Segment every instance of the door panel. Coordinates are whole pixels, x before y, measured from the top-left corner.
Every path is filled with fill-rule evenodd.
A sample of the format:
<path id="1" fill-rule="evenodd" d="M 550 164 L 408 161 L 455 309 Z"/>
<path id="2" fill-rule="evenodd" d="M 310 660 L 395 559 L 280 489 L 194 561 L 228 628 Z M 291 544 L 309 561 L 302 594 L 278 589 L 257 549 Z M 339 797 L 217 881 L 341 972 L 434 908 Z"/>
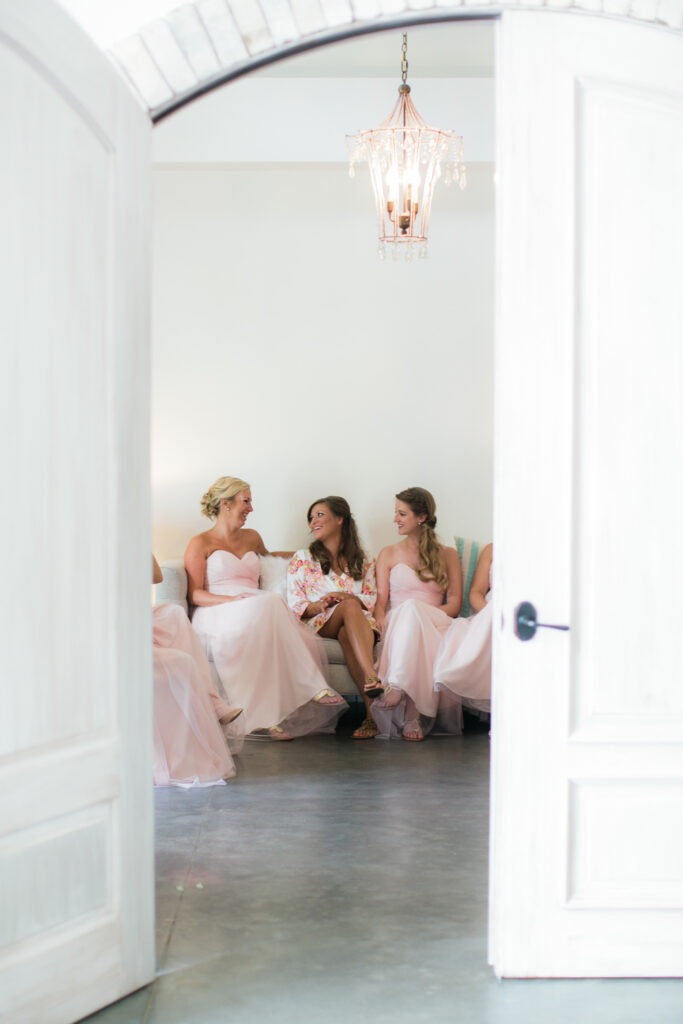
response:
<path id="1" fill-rule="evenodd" d="M 3 440 L 3 496 L 0 505 L 4 577 L 0 606 L 0 668 L 3 710 L 0 719 L 0 999 L 3 1021 L 71 1022 L 149 981 L 153 974 L 151 731 L 151 628 L 149 608 L 148 271 L 149 233 L 150 123 L 107 60 L 58 7 L 35 0 L 20 4 L 0 2 L 0 130 L 6 142 L 3 171 L 2 256 L 3 303 L 1 309 L 4 367 L 0 382 L 0 430 Z"/>
<path id="2" fill-rule="evenodd" d="M 683 415 L 683 307 L 678 279 L 683 261 L 683 40 L 659 29 L 553 12 L 508 12 L 501 19 L 499 62 L 499 263 L 496 374 L 496 606 L 490 957 L 497 973 L 504 976 L 680 975 L 683 920 L 683 654 L 679 640 L 679 581 L 683 567 Z M 525 644 L 514 636 L 514 609 L 524 599 L 535 603 L 540 621 L 571 625 L 568 634 L 541 630 Z"/>
<path id="3" fill-rule="evenodd" d="M 679 176 L 683 168 L 683 104 L 666 90 L 647 90 L 586 78 L 576 82 L 577 156 L 582 170 L 577 180 L 577 277 L 579 312 L 576 351 L 576 451 L 581 453 L 576 475 L 574 549 L 577 557 L 573 617 L 582 642 L 575 651 L 572 722 L 575 738 L 612 734 L 623 739 L 627 729 L 634 740 L 683 739 L 683 688 L 670 685 L 681 667 L 678 588 L 672 565 L 680 564 L 680 511 L 683 506 L 683 476 L 672 469 L 683 461 L 680 401 L 682 383 L 680 273 L 683 262 L 683 208 Z M 619 183 L 621 203 L 614 203 L 615 182 Z M 606 580 L 604 566 L 615 567 Z"/>

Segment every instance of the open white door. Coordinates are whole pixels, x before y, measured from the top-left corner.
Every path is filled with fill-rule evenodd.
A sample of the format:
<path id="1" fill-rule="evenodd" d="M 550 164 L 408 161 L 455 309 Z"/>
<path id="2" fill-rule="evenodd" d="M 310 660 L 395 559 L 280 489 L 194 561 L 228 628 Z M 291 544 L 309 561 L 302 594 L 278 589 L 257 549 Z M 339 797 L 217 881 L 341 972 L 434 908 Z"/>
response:
<path id="1" fill-rule="evenodd" d="M 683 38 L 661 29 L 560 13 L 512 12 L 502 15 L 499 58 L 499 273 L 496 381 L 496 601 L 490 958 L 499 976 L 677 976 L 683 974 L 683 670 L 680 587 L 683 571 Z M 526 643 L 514 636 L 514 608 L 526 599 L 535 605 L 540 622 L 571 626 L 570 633 L 541 629 Z"/>
<path id="2" fill-rule="evenodd" d="M 0 135 L 2 139 L 0 436 L 3 449 L 0 515 L 3 578 L 0 607 L 0 1016 L 4 1022 L 71 1022 L 150 981 L 154 968 L 151 754 L 151 630 L 149 604 L 148 292 L 150 129 L 148 118 L 106 59 L 61 10 L 47 0 L 0 0 Z"/>

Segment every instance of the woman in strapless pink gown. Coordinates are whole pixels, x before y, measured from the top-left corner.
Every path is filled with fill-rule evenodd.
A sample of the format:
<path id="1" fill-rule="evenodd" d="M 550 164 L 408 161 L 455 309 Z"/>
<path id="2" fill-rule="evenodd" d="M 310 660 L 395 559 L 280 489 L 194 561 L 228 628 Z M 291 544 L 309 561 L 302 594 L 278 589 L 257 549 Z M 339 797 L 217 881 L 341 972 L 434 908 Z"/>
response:
<path id="1" fill-rule="evenodd" d="M 443 637 L 434 665 L 435 692 L 449 692 L 460 698 L 465 706 L 480 711 L 489 712 L 491 707 L 491 657 L 492 611 L 491 603 L 492 543 L 483 548 L 478 560 L 469 595 L 470 604 L 475 614 L 468 618 L 455 620 Z"/>
<path id="2" fill-rule="evenodd" d="M 244 708 L 245 732 L 269 734 L 273 739 L 287 739 L 313 732 L 333 732 L 340 714 L 347 706 L 343 698 L 327 685 L 324 656 L 317 640 L 298 622 L 281 596 L 258 589 L 260 567 L 259 554 L 268 554 L 259 533 L 244 526 L 253 507 L 250 487 L 245 481 L 223 476 L 202 496 L 202 512 L 216 522 L 213 528 L 193 538 L 184 556 L 188 579 L 188 599 L 195 607 L 192 623 L 207 651 L 210 651 L 228 700 Z"/>
<path id="3" fill-rule="evenodd" d="M 182 608 L 173 604 L 163 604 L 153 608 L 154 749 L 153 776 L 155 785 L 184 787 L 216 785 L 235 775 L 235 767 L 226 740 L 230 731 L 234 735 L 241 709 L 230 707 L 219 695 L 214 685 L 209 665 L 199 640 Z M 157 563 L 153 559 L 154 583 L 161 582 L 162 575 Z"/>
<path id="4" fill-rule="evenodd" d="M 440 545 L 435 533 L 436 515 L 434 499 L 428 491 L 414 486 L 396 495 L 395 522 L 402 540 L 382 550 L 377 561 L 377 598 L 375 616 L 382 635 L 382 643 L 378 664 L 378 672 L 384 692 L 372 705 L 372 712 L 383 739 L 401 736 L 406 740 L 421 741 L 439 718 L 439 726 L 457 735 L 462 731 L 462 711 L 460 701 L 449 694 L 440 695 L 434 691 L 433 665 L 442 637 L 460 610 L 462 591 L 460 560 L 455 549 Z"/>

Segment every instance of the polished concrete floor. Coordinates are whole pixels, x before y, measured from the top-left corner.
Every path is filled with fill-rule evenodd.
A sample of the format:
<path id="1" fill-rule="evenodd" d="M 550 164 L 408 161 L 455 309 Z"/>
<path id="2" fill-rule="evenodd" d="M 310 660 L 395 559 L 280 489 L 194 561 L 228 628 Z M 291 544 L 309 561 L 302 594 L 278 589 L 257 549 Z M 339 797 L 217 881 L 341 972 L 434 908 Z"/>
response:
<path id="1" fill-rule="evenodd" d="M 338 734 L 283 743 L 248 741 L 238 763 L 238 777 L 226 786 L 194 791 L 157 790 L 157 934 L 158 976 L 154 984 L 88 1019 L 93 1024 L 346 1024 L 369 1021 L 378 1024 L 461 1022 L 490 1024 L 679 1024 L 683 1021 L 683 981 L 496 981 L 486 963 L 487 796 L 489 743 L 486 732 L 471 732 L 459 739 L 431 738 L 422 744 L 351 741 L 348 722 Z"/>

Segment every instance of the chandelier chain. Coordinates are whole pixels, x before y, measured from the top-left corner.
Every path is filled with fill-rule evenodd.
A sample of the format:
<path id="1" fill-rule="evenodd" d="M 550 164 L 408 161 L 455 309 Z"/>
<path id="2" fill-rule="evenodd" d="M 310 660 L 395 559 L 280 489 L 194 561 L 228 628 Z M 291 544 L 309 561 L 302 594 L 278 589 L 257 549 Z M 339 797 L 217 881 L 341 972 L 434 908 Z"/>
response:
<path id="1" fill-rule="evenodd" d="M 402 50 L 402 58 L 401 62 L 402 82 L 405 86 L 407 79 L 408 68 L 407 53 L 407 33 L 403 33 Z"/>

